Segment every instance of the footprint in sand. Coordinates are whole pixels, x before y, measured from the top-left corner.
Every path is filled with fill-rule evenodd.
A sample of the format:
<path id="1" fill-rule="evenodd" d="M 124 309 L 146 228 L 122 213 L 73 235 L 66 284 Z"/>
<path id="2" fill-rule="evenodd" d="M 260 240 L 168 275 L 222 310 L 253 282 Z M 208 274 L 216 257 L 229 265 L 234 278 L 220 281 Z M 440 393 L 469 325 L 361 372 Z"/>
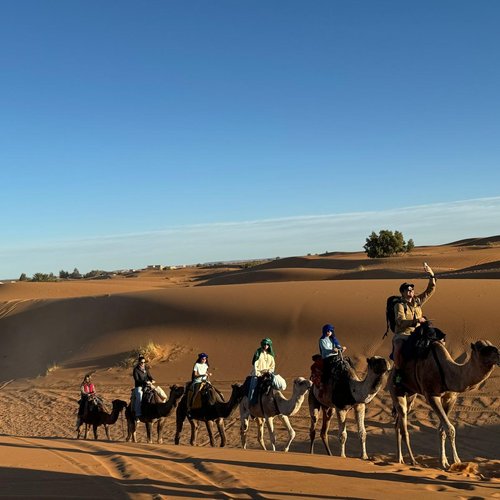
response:
<path id="1" fill-rule="evenodd" d="M 441 485 L 428 485 L 424 487 L 426 488 L 425 489 L 432 491 L 440 492 L 449 491 L 449 488 L 445 486 Z"/>

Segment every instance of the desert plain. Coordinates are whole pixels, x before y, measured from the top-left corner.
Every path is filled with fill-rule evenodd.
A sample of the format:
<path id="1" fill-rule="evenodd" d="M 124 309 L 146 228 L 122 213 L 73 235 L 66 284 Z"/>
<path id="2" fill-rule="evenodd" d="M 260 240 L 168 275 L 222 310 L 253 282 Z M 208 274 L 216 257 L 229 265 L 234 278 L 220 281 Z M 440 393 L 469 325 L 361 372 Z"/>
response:
<path id="1" fill-rule="evenodd" d="M 257 445 L 255 421 L 250 424 L 247 450 L 241 450 L 238 408 L 226 421 L 228 444 L 223 448 L 210 448 L 206 431 L 201 427 L 196 448 L 189 445 L 189 425 L 184 426 L 180 445 L 174 445 L 175 411 L 167 418 L 162 444 L 146 444 L 144 425 L 139 425 L 138 443 L 125 442 L 126 424 L 123 414 L 111 428 L 111 442 L 100 427 L 98 439 L 76 439 L 75 422 L 80 381 L 91 372 L 98 392 L 108 403 L 115 399 L 130 400 L 131 368 L 127 363 L 132 353 L 149 344 L 160 348 L 148 361 L 155 380 L 168 392 L 170 386 L 188 381 L 198 352 L 208 352 L 213 384 L 229 397 L 232 383 L 243 381 L 250 371 L 252 356 L 262 337 L 271 337 L 275 346 L 277 370 L 289 383 L 284 395 L 290 397 L 294 378 L 310 376 L 311 356 L 316 353 L 322 324 L 331 323 L 361 377 L 367 370 L 367 358 L 376 355 L 388 358 L 391 348 L 391 333 L 385 338 L 385 298 L 396 293 L 402 281 L 414 282 L 419 293 L 427 284 L 421 263 L 429 262 L 437 277 L 437 291 L 423 310 L 446 335 L 446 345 L 453 358 L 463 364 L 470 355 L 472 342 L 481 339 L 500 345 L 500 237 L 464 240 L 445 245 L 415 248 L 410 254 L 384 259 L 368 259 L 364 253 L 335 253 L 278 259 L 245 268 L 234 265 L 187 267 L 165 270 L 147 270 L 103 280 L 71 280 L 49 283 L 3 281 L 0 287 L 0 498 L 187 498 L 318 499 L 341 498 L 365 499 L 418 498 L 500 498 L 500 367 L 476 390 L 460 394 L 450 417 L 457 430 L 457 446 L 462 464 L 443 471 L 438 461 L 437 417 L 420 397 L 408 421 L 418 466 L 396 463 L 396 443 L 390 395 L 384 387 L 367 407 L 366 417 L 368 460 L 362 460 L 353 415 L 348 416 L 347 458 L 340 458 L 336 419 L 331 420 L 330 439 L 333 456 L 327 456 L 318 434 L 314 456 L 309 453 L 309 415 L 307 397 L 299 412 L 290 419 L 297 434 L 288 453 L 282 453 L 287 434 L 283 425 L 277 422 L 278 452 L 264 451 Z"/>

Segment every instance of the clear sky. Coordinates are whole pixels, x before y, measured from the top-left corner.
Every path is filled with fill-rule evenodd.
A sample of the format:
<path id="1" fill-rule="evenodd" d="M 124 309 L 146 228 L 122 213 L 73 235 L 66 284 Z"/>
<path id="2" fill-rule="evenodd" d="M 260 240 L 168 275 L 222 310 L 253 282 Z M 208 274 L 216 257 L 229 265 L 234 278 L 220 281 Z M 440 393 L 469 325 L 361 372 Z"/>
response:
<path id="1" fill-rule="evenodd" d="M 139 267 L 154 263 L 173 264 L 292 255 L 339 250 L 360 250 L 371 231 L 399 229 L 417 245 L 444 243 L 462 238 L 500 234 L 500 4 L 495 0 L 394 0 L 236 1 L 232 0 L 126 1 L 21 0 L 2 3 L 0 14 L 0 278 L 15 278 L 25 273 Z"/>

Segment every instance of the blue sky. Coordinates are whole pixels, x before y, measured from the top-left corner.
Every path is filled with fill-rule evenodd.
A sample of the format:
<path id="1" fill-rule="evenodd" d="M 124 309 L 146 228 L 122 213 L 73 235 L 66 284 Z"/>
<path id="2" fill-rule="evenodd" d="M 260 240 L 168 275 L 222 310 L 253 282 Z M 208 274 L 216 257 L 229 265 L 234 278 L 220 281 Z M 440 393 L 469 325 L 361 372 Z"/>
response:
<path id="1" fill-rule="evenodd" d="M 338 250 L 360 250 L 371 230 L 398 229 L 418 245 L 443 243 L 466 237 L 500 234 L 500 60 L 499 1 L 253 1 L 23 1 L 3 3 L 0 18 L 0 221 L 0 278 L 14 278 L 24 273 L 139 267 L 152 263 L 174 264 L 301 254 Z"/>

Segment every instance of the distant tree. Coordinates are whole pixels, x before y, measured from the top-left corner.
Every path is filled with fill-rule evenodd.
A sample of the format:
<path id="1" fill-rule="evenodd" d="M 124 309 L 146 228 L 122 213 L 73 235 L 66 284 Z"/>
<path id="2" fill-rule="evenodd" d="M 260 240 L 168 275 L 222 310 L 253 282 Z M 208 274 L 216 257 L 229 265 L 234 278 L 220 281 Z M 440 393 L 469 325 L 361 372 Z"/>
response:
<path id="1" fill-rule="evenodd" d="M 39 272 L 40 273 L 35 273 L 31 279 L 31 281 L 36 282 L 48 282 L 57 281 L 57 279 L 54 275 L 53 273 L 48 274 Z"/>
<path id="2" fill-rule="evenodd" d="M 26 274 L 24 273 L 22 273 L 19 278 L 19 281 L 27 281 L 28 279 Z"/>
<path id="3" fill-rule="evenodd" d="M 84 277 L 85 278 L 89 278 L 104 277 L 109 275 L 109 273 L 105 271 L 101 270 L 91 270 L 91 271 L 85 274 Z"/>
<path id="4" fill-rule="evenodd" d="M 378 235 L 374 232 L 366 239 L 366 243 L 363 247 L 368 257 L 375 258 L 389 257 L 401 253 L 411 251 L 414 247 L 413 240 L 409 240 L 407 245 L 404 239 L 403 234 L 399 231 L 381 230 Z"/>
<path id="5" fill-rule="evenodd" d="M 59 278 L 64 279 L 66 279 L 70 277 L 70 273 L 68 271 L 60 270 L 59 273 Z"/>
<path id="6" fill-rule="evenodd" d="M 70 278 L 75 279 L 80 279 L 83 277 L 77 268 L 74 268 L 73 272 L 69 275 Z"/>

